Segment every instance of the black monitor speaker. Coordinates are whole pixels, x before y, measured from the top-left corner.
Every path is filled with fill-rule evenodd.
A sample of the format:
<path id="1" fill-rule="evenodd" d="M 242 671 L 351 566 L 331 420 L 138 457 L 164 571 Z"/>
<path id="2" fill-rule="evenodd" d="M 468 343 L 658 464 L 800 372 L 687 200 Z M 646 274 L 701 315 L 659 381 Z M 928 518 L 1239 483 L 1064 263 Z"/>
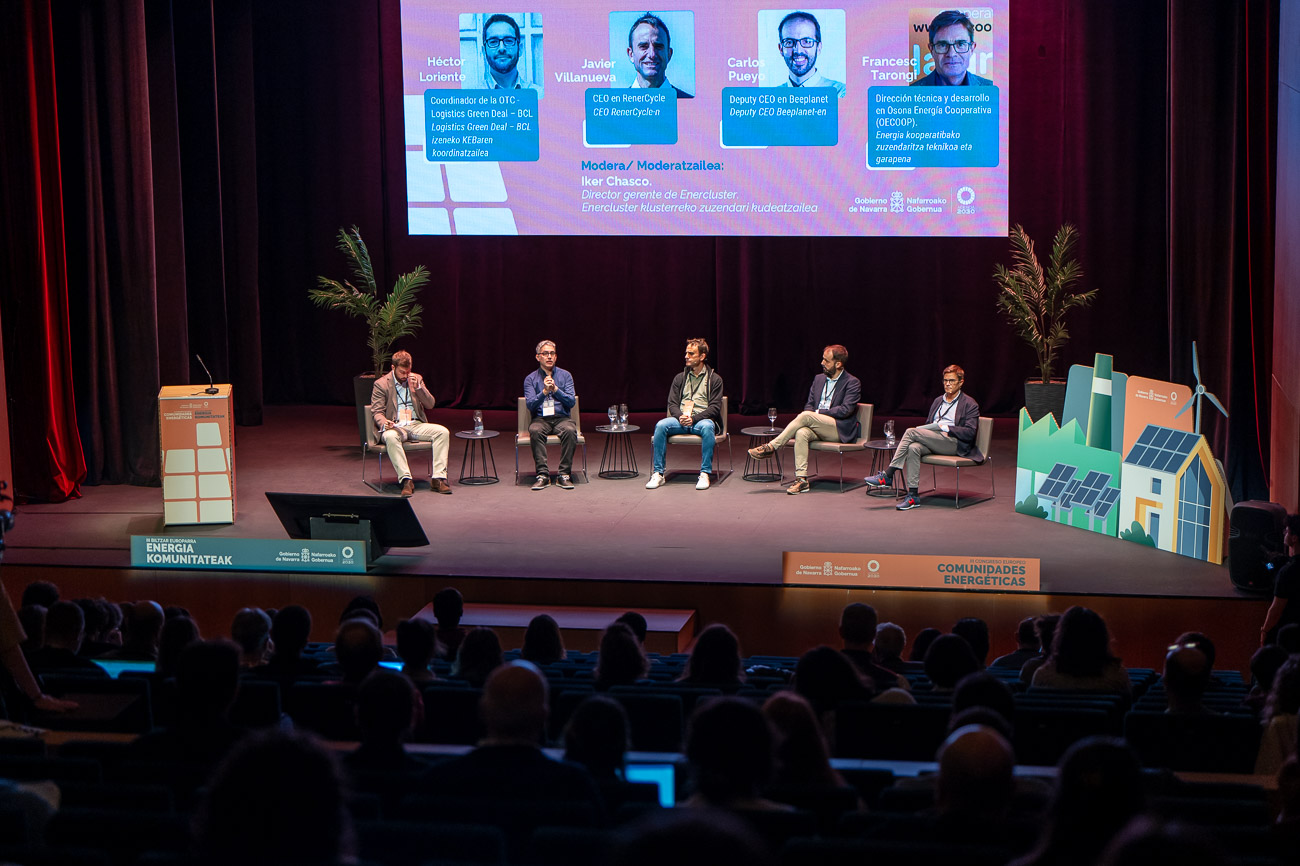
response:
<path id="1" fill-rule="evenodd" d="M 1236 503 L 1231 511 L 1228 561 L 1230 578 L 1235 586 L 1247 592 L 1272 594 L 1274 584 L 1274 573 L 1268 566 L 1270 560 L 1282 551 L 1282 530 L 1286 512 L 1285 506 L 1271 502 L 1250 500 Z"/>
<path id="2" fill-rule="evenodd" d="M 356 495 L 338 495 L 274 492 L 267 491 L 266 495 L 280 521 L 291 538 L 299 538 L 366 541 L 368 558 L 372 560 L 393 547 L 412 547 L 427 546 L 429 541 L 413 510 L 409 499 L 384 496 Z"/>

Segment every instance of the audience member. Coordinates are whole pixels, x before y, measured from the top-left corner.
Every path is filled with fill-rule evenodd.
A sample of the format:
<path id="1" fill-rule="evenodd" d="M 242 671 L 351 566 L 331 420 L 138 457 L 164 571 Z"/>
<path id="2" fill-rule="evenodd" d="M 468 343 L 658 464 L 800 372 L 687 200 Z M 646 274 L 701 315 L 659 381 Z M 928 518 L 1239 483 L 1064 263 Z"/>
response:
<path id="1" fill-rule="evenodd" d="M 648 664 L 642 645 L 637 641 L 630 627 L 616 621 L 606 628 L 601 638 L 598 658 L 594 671 L 594 685 L 597 690 L 603 691 L 613 686 L 634 684 L 646 675 Z"/>
<path id="2" fill-rule="evenodd" d="M 744 812 L 756 811 L 789 810 L 788 806 L 766 799 L 761 792 L 772 776 L 774 760 L 772 731 L 762 711 L 750 701 L 732 697 L 720 697 L 698 704 L 688 726 L 686 753 L 694 786 L 694 794 L 683 804 L 692 807 L 712 807 Z"/>
<path id="3" fill-rule="evenodd" d="M 1004 821 L 1008 816 L 1015 787 L 1013 773 L 1015 761 L 1011 746 L 1002 735 L 992 729 L 979 726 L 967 726 L 952 733 L 940 747 L 937 757 L 939 768 L 936 790 L 936 807 L 940 820 L 965 827 L 985 826 L 991 828 Z"/>
<path id="4" fill-rule="evenodd" d="M 1060 614 L 1047 614 L 1037 618 L 1035 625 L 1039 640 L 1040 654 L 1027 660 L 1021 668 L 1020 681 L 1027 686 L 1032 682 L 1032 677 L 1037 670 L 1046 660 L 1054 643 L 1055 631 L 1060 620 Z"/>
<path id="5" fill-rule="evenodd" d="M 401 671 L 413 682 L 419 683 L 435 681 L 436 677 L 430 666 L 437 652 L 436 628 L 433 623 L 421 618 L 399 620 L 396 631 L 397 652 L 403 663 Z"/>
<path id="6" fill-rule="evenodd" d="M 1053 795 L 1039 841 L 1031 852 L 1013 862 L 1012 866 L 1090 866 L 1095 863 L 1110 840 L 1147 806 L 1141 766 L 1134 750 L 1122 740 L 1105 737 L 1088 737 L 1071 745 L 1060 761 Z"/>
<path id="7" fill-rule="evenodd" d="M 981 669 L 985 667 L 990 647 L 990 641 L 988 625 L 984 620 L 974 617 L 967 617 L 959 620 L 953 627 L 951 632 L 965 639 L 970 646 Z"/>
<path id="8" fill-rule="evenodd" d="M 340 624 L 360 614 L 372 616 L 375 626 L 382 634 L 383 628 L 383 619 L 378 603 L 369 595 L 359 595 L 351 599 L 341 612 L 339 620 Z"/>
<path id="9" fill-rule="evenodd" d="M 194 618 L 189 610 L 183 606 L 175 605 L 169 605 L 164 608 L 164 621 L 179 617 Z M 274 611 L 267 611 L 268 615 L 272 615 Z"/>
<path id="10" fill-rule="evenodd" d="M 1005 668 L 1019 670 L 1023 668 L 1025 662 L 1040 655 L 1040 646 L 1035 617 L 1027 617 L 1019 623 L 1015 635 L 1017 646 L 1016 650 L 995 659 L 989 666 L 993 668 Z"/>
<path id="11" fill-rule="evenodd" d="M 451 660 L 456 658 L 461 643 L 469 632 L 459 625 L 464 613 L 463 597 L 459 591 L 451 587 L 446 587 L 435 594 L 432 604 L 434 616 L 438 623 L 436 635 L 443 653 L 442 658 Z"/>
<path id="12" fill-rule="evenodd" d="M 592 695 L 577 706 L 566 725 L 563 736 L 565 760 L 583 766 L 602 787 L 622 779 L 625 765 L 625 754 L 629 746 L 629 728 L 626 712 L 620 702 L 601 695 Z"/>
<path id="13" fill-rule="evenodd" d="M 123 625 L 125 629 L 122 646 L 105 654 L 104 658 L 135 661 L 156 661 L 161 632 L 165 619 L 162 607 L 156 601 L 144 600 L 129 604 L 125 603 Z"/>
<path id="14" fill-rule="evenodd" d="M 229 712 L 238 693 L 240 650 L 234 643 L 227 640 L 193 642 L 180 653 L 176 670 L 174 722 L 172 726 L 143 735 L 131 744 L 130 752 L 132 759 L 173 763 L 200 768 L 212 768 L 244 734 L 244 730 L 229 723 Z"/>
<path id="15" fill-rule="evenodd" d="M 359 746 L 343 758 L 343 765 L 353 779 L 359 781 L 400 774 L 422 774 L 429 769 L 430 764 L 406 753 L 404 744 L 423 719 L 423 702 L 412 681 L 401 673 L 378 667 L 364 679 L 358 688 L 356 698 L 357 721 L 362 735 Z M 369 791 L 372 785 L 362 784 Z"/>
<path id="16" fill-rule="evenodd" d="M 1250 691 L 1242 703 L 1258 715 L 1262 712 L 1273 684 L 1277 670 L 1284 664 L 1289 657 L 1285 650 L 1273 643 L 1259 648 L 1253 655 L 1249 664 L 1252 678 Z"/>
<path id="17" fill-rule="evenodd" d="M 1227 861 L 1218 842 L 1206 833 L 1186 824 L 1152 816 L 1140 815 L 1132 820 L 1111 842 L 1098 862 L 1102 866 L 1223 866 Z"/>
<path id="18" fill-rule="evenodd" d="M 1260 644 L 1265 645 L 1277 641 L 1280 628 L 1300 623 L 1300 602 L 1291 603 L 1300 588 L 1300 514 L 1292 513 L 1285 518 L 1283 529 L 1283 541 L 1285 557 L 1274 577 L 1273 598 L 1260 632 Z M 1296 649 L 1289 649 L 1293 654 Z"/>
<path id="19" fill-rule="evenodd" d="M 546 679 L 534 664 L 520 660 L 498 666 L 487 678 L 479 708 L 487 735 L 473 751 L 433 766 L 426 775 L 422 786 L 431 793 L 452 793 L 458 798 L 505 800 L 501 807 L 507 810 L 509 801 L 558 802 L 589 805 L 596 817 L 603 819 L 603 802 L 591 774 L 580 766 L 548 757 L 540 747 L 549 713 L 549 691 Z"/>
<path id="20" fill-rule="evenodd" d="M 337 631 L 334 645 L 337 670 L 344 684 L 358 685 L 377 668 L 383 657 L 382 635 L 367 617 L 357 617 L 342 621 Z"/>
<path id="21" fill-rule="evenodd" d="M 474 687 L 483 687 L 490 674 L 504 662 L 502 649 L 498 636 L 492 629 L 479 627 L 469 631 L 460 645 L 452 672 L 452 676 L 464 680 Z"/>
<path id="22" fill-rule="evenodd" d="M 78 652 L 84 636 L 84 614 L 76 603 L 65 601 L 58 601 L 51 606 L 46 614 L 44 646 L 32 652 L 26 653 L 28 664 L 34 674 L 67 674 L 97 678 L 107 678 L 107 673 L 92 661 L 79 656 Z"/>
<path id="23" fill-rule="evenodd" d="M 1293 623 L 1278 627 L 1276 641 L 1277 645 L 1287 652 L 1288 655 L 1293 655 L 1300 654 L 1300 624 Z"/>
<path id="24" fill-rule="evenodd" d="M 911 689 L 905 677 L 876 663 L 874 655 L 874 643 L 876 638 L 878 622 L 877 612 L 872 606 L 861 603 L 851 603 L 842 610 L 839 628 L 839 634 L 843 642 L 842 652 L 873 685 L 873 691 L 879 692 L 894 687 Z"/>
<path id="25" fill-rule="evenodd" d="M 644 645 L 648 631 L 648 624 L 646 618 L 640 613 L 633 611 L 627 611 L 615 620 L 628 626 L 632 631 L 638 642 Z"/>
<path id="26" fill-rule="evenodd" d="M 60 712 L 76 709 L 78 705 L 73 702 L 59 700 L 44 693 L 41 685 L 32 672 L 21 649 L 21 644 L 25 636 L 6 589 L 0 583 L 0 663 L 10 676 L 18 693 L 27 699 L 37 711 Z M 8 712 L 14 712 L 16 708 L 7 706 Z"/>
<path id="27" fill-rule="evenodd" d="M 1166 655 L 1163 673 L 1163 678 L 1167 699 L 1167 712 L 1185 714 L 1209 712 L 1202 702 L 1210 676 L 1210 663 L 1205 653 L 1195 643 L 1175 645 Z"/>
<path id="28" fill-rule="evenodd" d="M 107 602 L 103 599 L 79 598 L 75 602 L 83 612 L 85 633 L 79 655 L 85 658 L 94 658 L 114 648 L 113 644 L 109 642 L 106 632 L 110 621 Z M 120 634 L 116 634 L 116 638 L 120 643 Z"/>
<path id="29" fill-rule="evenodd" d="M 266 659 L 270 643 L 271 619 L 262 609 L 254 607 L 246 607 L 236 613 L 231 625 L 231 639 L 241 648 L 241 669 L 252 669 L 263 665 Z"/>
<path id="30" fill-rule="evenodd" d="M 18 610 L 17 617 L 25 636 L 20 645 L 23 652 L 29 654 L 40 649 L 45 644 L 45 629 L 47 610 L 43 605 L 25 605 Z"/>
<path id="31" fill-rule="evenodd" d="M 1015 713 L 1015 704 L 1013 694 L 1009 686 L 998 677 L 985 671 L 978 671 L 964 676 L 955 687 L 952 700 L 952 712 L 956 714 L 970 707 L 984 707 L 1001 716 L 1009 728 L 1013 725 Z"/>
<path id="32" fill-rule="evenodd" d="M 300 677 L 317 675 L 321 672 L 316 660 L 302 656 L 310 639 L 312 627 L 312 616 L 305 607 L 298 605 L 287 605 L 277 611 L 272 618 L 271 633 L 272 653 L 266 663 L 255 671 L 258 676 L 276 679 L 286 684 Z"/>
<path id="33" fill-rule="evenodd" d="M 566 653 L 559 626 L 554 618 L 546 614 L 539 614 L 531 619 L 524 635 L 520 657 L 539 666 L 543 666 L 566 659 Z"/>
<path id="34" fill-rule="evenodd" d="M 1256 775 L 1275 775 L 1288 758 L 1296 754 L 1300 715 L 1300 656 L 1292 656 L 1278 669 L 1262 718 L 1264 728 L 1255 767 Z"/>
<path id="35" fill-rule="evenodd" d="M 805 653 L 796 664 L 793 686 L 796 692 L 807 700 L 816 714 L 824 734 L 833 747 L 835 728 L 835 713 L 842 703 L 867 701 L 872 698 L 872 690 L 850 660 L 840 652 L 828 646 L 819 646 Z"/>
<path id="36" fill-rule="evenodd" d="M 158 658 L 155 667 L 155 672 L 163 678 L 176 676 L 179 657 L 186 647 L 200 639 L 200 633 L 196 622 L 190 617 L 180 616 L 165 621 L 160 637 Z"/>
<path id="37" fill-rule="evenodd" d="M 913 641 L 912 649 L 909 657 L 909 661 L 922 663 L 932 642 L 939 637 L 942 633 L 939 629 L 928 627 L 918 632 Z"/>
<path id="38" fill-rule="evenodd" d="M 698 636 L 686 662 L 684 672 L 679 681 L 694 685 L 715 687 L 727 692 L 735 692 L 743 683 L 744 679 L 739 642 L 735 634 L 725 624 L 715 623 L 704 629 Z"/>
<path id="39" fill-rule="evenodd" d="M 780 789 L 807 790 L 822 788 L 844 788 L 846 784 L 842 776 L 831 766 L 829 748 L 812 707 L 806 699 L 794 692 L 780 691 L 768 698 L 761 709 L 775 734 L 775 765 L 769 788 L 773 792 Z M 775 799 L 781 799 L 780 794 L 774 794 Z"/>
<path id="40" fill-rule="evenodd" d="M 272 730 L 252 736 L 233 750 L 215 774 L 195 823 L 196 847 L 201 862 L 213 866 L 330 866 L 354 862 L 355 842 L 340 771 L 334 755 L 311 736 Z"/>
<path id="41" fill-rule="evenodd" d="M 901 675 L 910 672 L 907 662 L 901 657 L 906 645 L 906 635 L 904 630 L 895 623 L 883 623 L 877 626 L 874 645 L 874 656 L 876 664 Z"/>
<path id="42" fill-rule="evenodd" d="M 959 636 L 952 634 L 939 635 L 932 641 L 925 655 L 924 662 L 926 675 L 933 685 L 933 692 L 938 693 L 952 692 L 960 680 L 967 675 L 980 670 L 979 662 L 967 641 Z"/>
<path id="43" fill-rule="evenodd" d="M 1131 694 L 1131 682 L 1119 659 L 1111 654 L 1109 633 L 1102 617 L 1090 609 L 1080 606 L 1072 606 L 1062 615 L 1057 627 L 1050 656 L 1034 674 L 1030 685 L 1040 688 L 1107 691 L 1117 692 L 1127 697 Z"/>
<path id="44" fill-rule="evenodd" d="M 51 582 L 40 580 L 31 582 L 25 587 L 21 597 L 20 607 L 26 607 L 36 605 L 48 609 L 60 600 L 60 591 L 57 585 Z"/>

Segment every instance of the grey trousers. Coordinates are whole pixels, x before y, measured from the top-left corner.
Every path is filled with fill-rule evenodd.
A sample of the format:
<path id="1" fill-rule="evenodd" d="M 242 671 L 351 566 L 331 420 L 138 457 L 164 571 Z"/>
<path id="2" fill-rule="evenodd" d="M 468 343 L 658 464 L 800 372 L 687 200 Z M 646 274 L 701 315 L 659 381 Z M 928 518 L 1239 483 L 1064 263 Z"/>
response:
<path id="1" fill-rule="evenodd" d="M 891 469 L 903 469 L 908 490 L 917 490 L 919 485 L 920 460 L 923 455 L 931 453 L 946 455 L 957 455 L 957 440 L 947 436 L 936 430 L 926 430 L 918 428 L 908 428 L 901 438 L 890 465 Z"/>

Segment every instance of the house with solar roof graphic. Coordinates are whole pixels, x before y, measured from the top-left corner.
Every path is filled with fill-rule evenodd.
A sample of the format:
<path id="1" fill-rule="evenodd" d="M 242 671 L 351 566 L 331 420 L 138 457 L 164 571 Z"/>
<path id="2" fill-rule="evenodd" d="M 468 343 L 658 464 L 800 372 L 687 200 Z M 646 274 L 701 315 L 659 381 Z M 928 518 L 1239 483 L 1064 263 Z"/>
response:
<path id="1" fill-rule="evenodd" d="M 1036 517 L 1145 544 L 1198 559 L 1221 563 L 1225 552 L 1227 479 L 1199 430 L 1200 397 L 1204 394 L 1222 412 L 1221 404 L 1198 383 L 1195 388 L 1113 372 L 1111 356 L 1098 354 L 1093 368 L 1076 365 L 1070 370 L 1063 424 L 1049 414 L 1033 421 L 1025 409 L 1021 412 L 1017 462 L 1016 511 Z"/>

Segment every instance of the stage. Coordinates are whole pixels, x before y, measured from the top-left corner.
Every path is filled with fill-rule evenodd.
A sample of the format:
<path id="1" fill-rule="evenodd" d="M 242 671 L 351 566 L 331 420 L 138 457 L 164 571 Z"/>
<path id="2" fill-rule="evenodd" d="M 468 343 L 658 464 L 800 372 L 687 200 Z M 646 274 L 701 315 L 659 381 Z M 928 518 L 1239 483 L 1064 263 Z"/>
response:
<path id="1" fill-rule="evenodd" d="M 553 609 L 598 605 L 621 609 L 694 610 L 693 629 L 718 621 L 733 625 L 748 653 L 796 654 L 819 643 L 834 643 L 839 610 L 849 601 L 865 601 L 912 634 L 929 625 L 946 629 L 960 616 L 980 616 L 990 623 L 995 653 L 1007 652 L 1018 619 L 1083 603 L 1103 613 L 1126 663 L 1158 667 L 1166 644 L 1184 630 L 1210 629 L 1220 642 L 1220 666 L 1243 669 L 1252 653 L 1267 603 L 1234 590 L 1226 568 L 1013 513 L 1015 422 L 999 420 L 992 450 L 998 496 L 989 500 L 989 469 L 963 472 L 963 508 L 952 507 L 953 473 L 939 473 L 939 492 L 924 497 L 922 508 L 899 513 L 892 499 L 869 497 L 862 488 L 841 494 L 833 478 L 839 458 L 822 454 L 822 479 L 809 494 L 786 495 L 783 484 L 742 480 L 747 437 L 735 437 L 735 472 L 697 492 L 698 448 L 669 446 L 669 484 L 647 491 L 652 415 L 632 416 L 643 431 L 633 435 L 640 477 L 616 481 L 597 477 L 605 436 L 593 429 L 605 418 L 584 416 L 591 482 L 532 492 L 531 456 L 521 448 L 521 479 L 514 485 L 513 413 L 486 411 L 486 428 L 504 431 L 493 443 L 499 484 L 477 487 L 458 485 L 463 443 L 453 438 L 450 466 L 454 495 L 434 495 L 424 483 L 410 501 L 432 544 L 424 549 L 394 549 L 363 575 L 131 569 L 128 538 L 143 534 L 286 538 L 264 495 L 265 491 L 372 494 L 361 480 L 354 409 L 347 407 L 268 407 L 264 426 L 236 428 L 237 519 L 233 525 L 163 527 L 161 489 L 122 486 L 83 487 L 83 498 L 59 505 L 19 505 L 5 560 L 5 582 L 14 597 L 28 580 L 54 579 L 69 597 L 100 594 L 115 600 L 149 597 L 195 610 L 206 634 L 220 632 L 239 607 L 307 604 L 317 615 L 313 639 L 332 639 L 332 614 L 357 592 L 375 595 L 392 622 L 420 611 L 441 587 L 454 583 L 470 602 L 530 605 Z M 789 550 L 846 553 L 904 553 L 1035 557 L 1041 560 L 1041 590 L 1030 593 L 796 586 L 782 585 L 782 552 Z M 434 411 L 434 420 L 456 431 L 470 427 L 469 411 Z M 847 456 L 845 474 L 856 483 L 869 470 L 870 454 Z M 598 633 L 566 633 L 567 644 L 578 649 L 595 649 Z M 727 446 L 718 445 L 715 468 L 728 468 Z M 732 430 L 767 420 L 732 416 Z M 788 484 L 793 456 L 786 453 Z"/>

